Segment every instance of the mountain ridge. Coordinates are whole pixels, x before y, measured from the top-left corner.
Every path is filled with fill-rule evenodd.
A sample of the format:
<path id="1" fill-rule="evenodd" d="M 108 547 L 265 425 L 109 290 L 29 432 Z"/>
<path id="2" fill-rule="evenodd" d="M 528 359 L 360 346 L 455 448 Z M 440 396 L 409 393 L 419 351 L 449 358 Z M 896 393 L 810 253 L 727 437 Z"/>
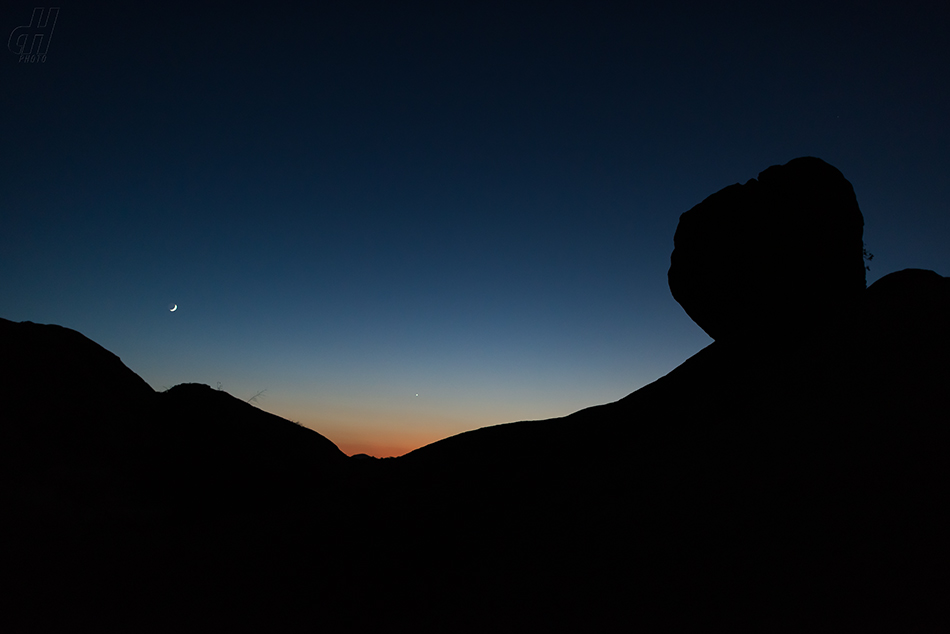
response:
<path id="1" fill-rule="evenodd" d="M 98 390 L 110 390 L 91 369 L 98 367 L 125 386 L 122 407 L 104 408 L 78 395 L 28 418 L 26 429 L 8 414 L 4 426 L 4 505 L 13 522 L 1 537 L 48 552 L 49 567 L 86 566 L 95 573 L 86 590 L 26 573 L 34 558 L 9 557 L 27 581 L 17 596 L 28 605 L 45 587 L 75 594 L 72 604 L 102 605 L 108 595 L 128 603 L 107 618 L 141 630 L 140 615 L 158 600 L 182 607 L 195 592 L 209 601 L 199 613 L 215 615 L 229 595 L 247 597 L 231 626 L 273 625 L 261 603 L 290 604 L 285 618 L 325 623 L 338 630 L 380 625 L 382 614 L 367 613 L 348 626 L 346 616 L 359 610 L 359 596 L 373 596 L 381 612 L 406 618 L 427 609 L 418 629 L 429 630 L 476 600 L 487 610 L 501 609 L 523 619 L 550 602 L 568 607 L 562 621 L 535 620 L 560 631 L 587 622 L 606 626 L 626 602 L 608 576 L 614 560 L 639 567 L 628 588 L 644 594 L 645 623 L 733 622 L 738 613 L 758 628 L 792 609 L 789 626 L 820 618 L 835 596 L 826 632 L 848 623 L 897 624 L 940 622 L 926 598 L 946 560 L 937 541 L 947 523 L 927 509 L 944 496 L 947 394 L 946 351 L 947 279 L 931 272 L 905 271 L 869 288 L 861 326 L 846 340 L 792 340 L 781 345 L 717 340 L 665 376 L 617 401 L 546 421 L 523 421 L 465 432 L 387 461 L 347 458 L 329 439 L 203 384 L 182 384 L 162 393 L 141 389 L 140 379 L 112 354 L 59 327 L 49 327 L 51 342 L 73 341 L 86 363 L 65 363 L 55 372 L 26 371 L 17 389 L 24 402 L 34 402 L 62 378 L 62 368 L 81 367 Z M 120 578 L 165 570 L 145 586 L 147 594 L 117 584 Z M 13 323 L 0 321 L 4 349 L 19 336 Z M 597 580 L 583 590 L 568 582 L 586 569 Z M 880 606 L 863 615 L 857 595 L 879 597 Z M 678 596 L 693 597 L 695 615 L 676 612 Z M 580 607 L 607 601 L 603 621 Z M 70 526 L 66 540 L 37 525 Z M 507 569 L 507 578 L 485 587 L 494 569 Z M 647 551 L 630 547 L 630 538 L 655 544 Z M 563 550 L 567 535 L 588 545 Z M 471 619 L 472 631 L 488 625 L 485 616 Z M 431 585 L 431 573 L 445 576 L 440 590 Z M 281 580 L 268 590 L 259 586 L 264 578 Z M 306 598 L 323 591 L 318 610 Z M 198 565 L 211 555 L 218 571 Z M 522 596 L 520 609 L 507 602 L 508 596 Z M 892 301 L 918 307 L 913 316 Z M 896 570 L 904 580 L 899 588 L 889 578 Z M 68 412 L 79 427 L 57 420 Z M 775 551 L 773 540 L 793 545 Z M 801 595 L 806 579 L 815 589 Z M 36 337 L 37 324 L 23 324 Z M 864 552 L 881 560 L 871 566 Z"/>
<path id="2" fill-rule="evenodd" d="M 677 300 L 715 335 L 715 341 L 664 376 L 616 401 L 554 419 L 516 422 L 464 432 L 391 459 L 347 458 L 328 438 L 202 384 L 185 384 L 157 394 L 113 354 L 68 328 L 0 320 L 0 384 L 18 390 L 0 425 L 0 547 L 8 593 L 0 595 L 0 625 L 11 631 L 97 630 L 166 632 L 188 627 L 236 631 L 363 631 L 392 626 L 418 631 L 611 631 L 616 628 L 685 631 L 945 631 L 950 522 L 947 506 L 950 392 L 950 280 L 932 271 L 905 268 L 860 289 L 862 218 L 844 176 L 816 158 L 767 169 L 755 185 L 727 187 L 682 216 L 669 279 Z M 821 213 L 841 214 L 843 248 L 819 234 L 814 241 L 829 253 L 789 297 L 781 293 L 795 267 L 772 266 L 771 235 L 790 222 L 801 239 L 821 231 L 814 217 L 780 204 L 778 218 L 758 222 L 789 183 L 821 199 L 829 174 L 837 192 Z M 821 272 L 837 266 L 848 288 L 841 302 Z M 723 292 L 708 292 L 701 267 L 737 273 L 716 283 Z M 740 235 L 725 253 L 707 240 L 723 233 Z M 100 390 L 116 394 L 106 403 L 94 397 Z M 755 302 L 763 292 L 771 309 L 765 310 Z"/>

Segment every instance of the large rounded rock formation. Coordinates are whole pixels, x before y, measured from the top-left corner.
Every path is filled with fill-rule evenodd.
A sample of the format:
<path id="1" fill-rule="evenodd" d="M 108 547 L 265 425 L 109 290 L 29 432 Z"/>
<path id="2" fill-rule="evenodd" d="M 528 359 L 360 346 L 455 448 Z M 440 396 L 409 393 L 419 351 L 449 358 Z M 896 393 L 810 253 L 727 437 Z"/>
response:
<path id="1" fill-rule="evenodd" d="M 770 167 L 743 185 L 736 183 L 713 194 L 681 216 L 675 235 L 668 278 L 671 292 L 690 317 L 714 339 L 735 339 L 759 334 L 800 335 L 841 323 L 841 318 L 858 303 L 866 286 L 863 243 L 863 219 L 852 187 L 839 170 L 817 158 L 805 157 Z"/>

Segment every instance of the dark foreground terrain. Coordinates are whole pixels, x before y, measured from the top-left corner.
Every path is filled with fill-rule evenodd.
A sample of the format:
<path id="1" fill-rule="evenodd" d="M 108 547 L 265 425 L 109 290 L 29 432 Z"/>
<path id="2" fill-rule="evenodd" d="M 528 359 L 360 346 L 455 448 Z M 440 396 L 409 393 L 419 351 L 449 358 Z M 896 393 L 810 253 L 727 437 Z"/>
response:
<path id="1" fill-rule="evenodd" d="M 679 225 L 671 279 L 674 296 L 717 340 L 668 375 L 622 399 L 554 420 L 513 423 L 460 434 L 395 459 L 347 458 L 326 438 L 204 385 L 185 384 L 157 394 L 114 355 L 66 327 L 0 321 L 4 402 L 0 427 L 2 631 L 513 631 L 684 631 L 727 627 L 733 631 L 947 631 L 950 621 L 948 552 L 950 280 L 930 271 L 904 270 L 870 285 L 843 283 L 841 293 L 821 288 L 818 305 L 803 301 L 815 284 L 751 292 L 726 287 L 701 296 L 712 282 L 692 283 L 689 211 Z M 744 271 L 702 252 L 703 270 L 721 265 L 755 288 L 777 272 Z M 765 173 L 728 196 L 754 194 L 770 182 Z M 816 279 L 833 274 L 827 261 L 815 270 Z M 850 258 L 847 276 L 863 276 Z M 717 300 L 735 314 L 723 320 Z"/>

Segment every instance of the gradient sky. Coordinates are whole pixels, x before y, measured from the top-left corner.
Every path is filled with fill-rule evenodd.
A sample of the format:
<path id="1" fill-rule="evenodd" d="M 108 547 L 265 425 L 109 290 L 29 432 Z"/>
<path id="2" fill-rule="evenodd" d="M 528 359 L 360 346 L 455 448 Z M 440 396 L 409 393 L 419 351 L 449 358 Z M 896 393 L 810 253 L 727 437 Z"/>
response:
<path id="1" fill-rule="evenodd" d="M 869 3 L 673 3 L 515 2 L 282 2 L 249 11 L 239 4 L 203 2 L 198 6 L 168 2 L 63 2 L 44 63 L 22 63 L 8 48 L 0 52 L 0 317 L 75 328 L 114 353 L 158 391 L 182 382 L 206 382 L 245 400 L 265 389 L 258 406 L 321 432 L 349 454 L 396 455 L 465 430 L 511 421 L 553 417 L 618 399 L 664 374 L 711 342 L 671 298 L 665 278 L 678 216 L 712 193 L 800 155 L 818 156 L 838 167 L 853 184 L 866 221 L 865 242 L 875 256 L 867 280 L 910 266 L 950 273 L 950 50 L 950 9 L 945 2 L 871 9 Z M 2 36 L 29 22 L 34 2 L 11 2 L 0 11 Z"/>

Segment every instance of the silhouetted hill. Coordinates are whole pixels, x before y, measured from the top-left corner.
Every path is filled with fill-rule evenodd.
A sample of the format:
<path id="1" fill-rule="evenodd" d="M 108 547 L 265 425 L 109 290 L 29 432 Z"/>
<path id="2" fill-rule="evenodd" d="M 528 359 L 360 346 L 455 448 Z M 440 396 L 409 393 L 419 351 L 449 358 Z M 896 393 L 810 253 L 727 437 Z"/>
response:
<path id="1" fill-rule="evenodd" d="M 348 461 L 344 453 L 321 435 L 204 385 L 181 385 L 157 394 L 113 354 L 77 332 L 58 326 L 0 320 L 1 379 L 7 396 L 0 427 L 0 506 L 4 515 L 0 533 L 5 563 L 3 613 L 14 631 L 84 630 L 101 621 L 128 631 L 166 630 L 170 621 L 162 617 L 150 624 L 141 619 L 163 601 L 180 601 L 179 609 L 164 608 L 178 619 L 201 583 L 229 587 L 228 568 L 240 560 L 250 566 L 289 534 L 294 544 L 305 539 L 297 530 L 301 513 L 310 517 L 321 508 L 321 521 L 330 522 L 338 507 L 335 480 Z"/>
<path id="2" fill-rule="evenodd" d="M 47 420 L 77 409 L 100 412 L 107 417 L 136 401 L 148 398 L 153 392 L 147 383 L 121 363 L 119 358 L 79 333 L 61 326 L 35 324 L 31 322 L 16 323 L 0 318 L 0 336 L 3 342 L 4 363 L 0 371 L 0 377 L 10 394 L 19 395 L 6 405 L 16 412 L 16 421 L 25 428 L 31 420 Z"/>
<path id="3" fill-rule="evenodd" d="M 495 596 L 521 596 L 538 611 L 551 602 L 581 627 L 585 616 L 577 601 L 593 606 L 612 596 L 615 617 L 629 601 L 652 612 L 649 623 L 688 627 L 714 622 L 764 631 L 867 629 L 927 629 L 942 622 L 936 598 L 949 559 L 942 535 L 950 528 L 944 504 L 949 479 L 945 456 L 950 445 L 946 419 L 950 406 L 950 349 L 945 324 L 950 323 L 948 280 L 931 272 L 906 271 L 885 277 L 868 289 L 846 336 L 717 341 L 662 378 L 615 403 L 587 409 L 561 419 L 501 425 L 462 434 L 414 451 L 400 460 L 414 495 L 427 500 L 421 507 L 440 509 L 441 517 L 430 519 L 437 534 L 451 534 L 478 553 L 465 559 L 462 587 L 476 594 L 485 567 L 506 571 L 495 583 Z M 621 579 L 626 598 L 614 596 L 611 574 Z M 532 600 L 523 594 L 527 586 L 541 593 Z"/>
<path id="4" fill-rule="evenodd" d="M 179 484 L 178 496 L 193 496 L 206 486 L 209 500 L 219 500 L 240 489 L 238 497 L 246 498 L 251 490 L 263 486 L 271 493 L 278 480 L 294 488 L 345 460 L 346 456 L 331 442 L 315 432 L 265 412 L 226 393 L 201 385 L 181 385 L 158 394 L 114 355 L 75 331 L 58 326 L 0 320 L 0 340 L 3 344 L 4 364 L 0 377 L 12 397 L 6 409 L 7 420 L 2 429 L 5 463 L 21 473 L 32 472 L 47 483 L 39 486 L 72 489 L 88 485 L 94 491 L 110 478 L 130 495 L 147 491 L 165 496 Z"/>
<path id="5" fill-rule="evenodd" d="M 771 421 L 785 420 L 803 429 L 817 422 L 826 436 L 848 421 L 867 429 L 873 425 L 893 426 L 898 422 L 879 411 L 883 400 L 901 399 L 915 387 L 923 392 L 912 408 L 914 417 L 903 419 L 903 426 L 923 415 L 922 406 L 944 396 L 943 381 L 950 376 L 946 362 L 950 348 L 950 280 L 931 271 L 910 269 L 885 276 L 866 290 L 845 332 L 834 330 L 832 338 L 809 331 L 802 337 L 715 342 L 665 376 L 613 404 L 592 407 L 560 419 L 514 423 L 479 429 L 445 439 L 407 454 L 402 461 L 449 469 L 497 467 L 496 460 L 515 465 L 541 461 L 583 460 L 587 454 L 593 462 L 632 455 L 641 441 L 667 437 L 669 447 L 681 452 L 689 443 L 706 445 L 705 430 L 718 434 L 727 428 L 708 425 L 710 420 L 750 423 L 767 415 Z M 832 426 L 827 419 L 832 413 L 844 419 Z M 651 451 L 642 459 L 667 460 Z M 776 425 L 754 425 L 772 432 Z M 557 448 L 570 454 L 557 455 Z"/>
<path id="6" fill-rule="evenodd" d="M 65 508 L 126 496 L 125 473 L 130 466 L 129 458 L 142 449 L 145 421 L 139 420 L 156 394 L 143 380 L 122 364 L 119 358 L 79 333 L 59 326 L 12 322 L 0 319 L 0 348 L 3 352 L 0 381 L 7 395 L 4 405 L 4 422 L 0 431 L 4 491 L 24 501 L 29 500 L 50 507 L 61 505 Z"/>
<path id="7" fill-rule="evenodd" d="M 259 409 L 226 393 L 202 384 L 181 384 L 157 395 L 154 419 L 160 429 L 158 443 L 164 447 L 161 469 L 155 470 L 163 479 L 151 482 L 155 491 L 168 494 L 172 483 L 177 483 L 175 495 L 188 498 L 204 506 L 223 503 L 246 504 L 252 500 L 270 505 L 285 494 L 322 491 L 335 468 L 340 468 L 347 458 L 333 443 L 314 431 Z"/>
<path id="8" fill-rule="evenodd" d="M 812 278 L 787 296 L 775 287 L 766 292 L 770 307 L 793 303 L 791 312 L 741 328 L 755 312 L 756 285 L 769 279 L 745 270 L 733 294 L 748 303 L 744 308 L 709 300 L 683 255 L 670 281 L 718 338 L 669 374 L 613 403 L 592 407 L 562 418 L 494 426 L 450 437 L 395 459 L 346 458 L 328 439 L 207 386 L 187 384 L 156 394 L 114 356 L 76 332 L 53 326 L 0 322 L 4 382 L 18 396 L 3 415 L 2 549 L 7 591 L 0 614 L 9 631 L 368 631 L 390 626 L 411 631 L 829 631 L 945 631 L 949 525 L 947 509 L 950 390 L 950 280 L 931 271 L 904 269 L 856 291 L 856 222 L 844 223 L 846 273 L 819 280 L 824 266 L 806 268 Z M 852 220 L 861 217 L 849 185 L 838 170 L 812 159 L 795 163 L 795 187 L 843 205 Z M 756 213 L 768 213 L 761 190 L 748 201 L 734 190 L 686 214 L 690 248 L 722 232 L 717 217 L 735 221 L 727 203 L 734 194 Z M 808 183 L 811 169 L 834 182 L 831 199 Z M 820 231 L 808 215 L 792 234 Z M 782 169 L 769 168 L 759 181 L 782 182 Z M 782 223 L 796 223 L 795 205 L 784 206 Z M 837 284 L 845 285 L 846 302 L 835 298 Z"/>

